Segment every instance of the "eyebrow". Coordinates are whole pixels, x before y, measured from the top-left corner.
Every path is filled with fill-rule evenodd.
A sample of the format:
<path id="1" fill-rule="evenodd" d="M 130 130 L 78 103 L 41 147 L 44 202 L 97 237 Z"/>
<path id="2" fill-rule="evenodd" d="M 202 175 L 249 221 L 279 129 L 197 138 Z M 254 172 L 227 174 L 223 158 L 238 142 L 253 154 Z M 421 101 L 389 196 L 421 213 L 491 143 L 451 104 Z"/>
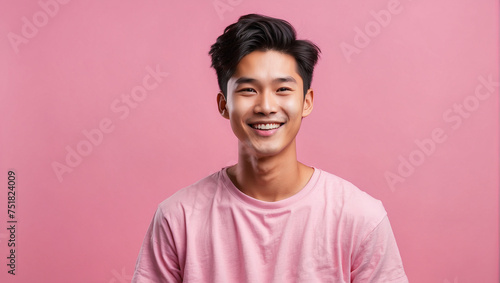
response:
<path id="1" fill-rule="evenodd" d="M 239 77 L 235 82 L 236 86 L 237 85 L 245 83 L 254 83 L 259 81 L 255 79 L 247 77 Z M 297 82 L 294 78 L 290 76 L 285 76 L 287 77 L 277 78 L 272 81 L 273 82 L 291 82 L 297 84 Z"/>

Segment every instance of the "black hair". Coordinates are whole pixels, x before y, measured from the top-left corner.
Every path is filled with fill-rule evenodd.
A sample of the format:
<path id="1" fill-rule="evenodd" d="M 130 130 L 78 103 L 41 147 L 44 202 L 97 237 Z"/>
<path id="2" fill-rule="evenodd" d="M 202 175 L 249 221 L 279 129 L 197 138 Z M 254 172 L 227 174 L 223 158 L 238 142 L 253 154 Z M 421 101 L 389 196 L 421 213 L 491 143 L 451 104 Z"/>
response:
<path id="1" fill-rule="evenodd" d="M 253 51 L 260 50 L 275 50 L 293 56 L 296 61 L 298 70 L 297 71 L 303 81 L 303 85 L 304 97 L 311 84 L 314 68 L 321 50 L 315 44 L 308 40 L 296 40 L 296 32 L 292 25 L 287 21 L 258 14 L 249 14 L 240 17 L 238 21 L 226 27 L 223 34 L 218 37 L 216 41 L 211 47 L 209 53 L 211 56 L 212 62 L 211 67 L 215 68 L 220 89 L 227 100 L 227 83 L 236 70 L 236 67 L 242 58 Z"/>

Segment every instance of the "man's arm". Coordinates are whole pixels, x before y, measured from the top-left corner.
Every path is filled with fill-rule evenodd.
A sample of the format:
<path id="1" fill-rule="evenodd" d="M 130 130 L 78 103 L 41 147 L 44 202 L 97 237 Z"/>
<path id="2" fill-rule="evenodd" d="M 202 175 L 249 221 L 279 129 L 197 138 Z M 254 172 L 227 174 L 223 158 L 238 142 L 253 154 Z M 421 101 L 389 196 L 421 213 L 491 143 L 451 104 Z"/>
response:
<path id="1" fill-rule="evenodd" d="M 136 264 L 134 275 L 132 281 L 133 283 L 148 282 L 182 282 L 182 278 L 177 254 L 174 243 L 174 238 L 169 224 L 162 211 L 161 207 L 158 208 L 148 229 L 141 248 Z"/>
<path id="2" fill-rule="evenodd" d="M 388 217 L 386 215 L 379 224 L 363 241 L 358 251 L 353 256 L 353 261 L 351 271 L 351 282 L 357 283 L 364 282 L 369 282 L 373 283 L 377 282 L 390 283 L 407 283 L 408 280 L 403 267 L 401 257 L 396 242 Z"/>

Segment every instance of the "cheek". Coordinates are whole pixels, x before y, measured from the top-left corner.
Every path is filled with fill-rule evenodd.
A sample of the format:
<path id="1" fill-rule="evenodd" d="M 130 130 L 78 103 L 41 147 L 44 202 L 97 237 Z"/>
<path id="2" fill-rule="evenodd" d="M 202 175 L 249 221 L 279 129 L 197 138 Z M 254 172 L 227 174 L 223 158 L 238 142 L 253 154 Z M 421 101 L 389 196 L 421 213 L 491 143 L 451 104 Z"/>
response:
<path id="1" fill-rule="evenodd" d="M 241 101 L 234 101 L 228 106 L 229 112 L 228 110 L 229 115 L 230 123 L 233 130 L 239 132 L 241 127 L 244 122 L 245 124 L 245 114 L 249 110 L 245 108 L 245 104 L 241 103 Z"/>
<path id="2" fill-rule="evenodd" d="M 302 110 L 303 104 L 302 106 L 302 101 L 294 99 L 290 99 L 283 102 L 283 108 L 286 112 L 290 119 L 296 118 L 297 116 L 302 117 Z"/>
<path id="3" fill-rule="evenodd" d="M 229 107 L 229 113 L 230 117 L 234 120 L 243 119 L 241 118 L 247 114 L 250 110 L 248 105 L 249 104 L 242 100 L 234 100 Z M 233 121 L 237 123 L 239 121 Z"/>

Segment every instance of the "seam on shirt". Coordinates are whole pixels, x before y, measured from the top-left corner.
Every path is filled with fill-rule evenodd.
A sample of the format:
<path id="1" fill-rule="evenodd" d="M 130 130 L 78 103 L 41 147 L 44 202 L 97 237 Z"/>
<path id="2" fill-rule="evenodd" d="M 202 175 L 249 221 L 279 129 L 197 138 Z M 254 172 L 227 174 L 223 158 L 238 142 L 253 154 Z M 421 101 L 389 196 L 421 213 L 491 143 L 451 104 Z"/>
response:
<path id="1" fill-rule="evenodd" d="M 224 189 L 228 191 L 231 196 L 236 199 L 241 203 L 245 205 L 245 207 L 250 207 L 250 208 L 268 212 L 268 211 L 273 210 L 273 211 L 278 210 L 289 209 L 304 202 L 302 200 L 306 199 L 307 198 L 311 196 L 314 191 L 316 191 L 317 187 L 316 187 L 321 178 L 322 174 L 322 173 L 321 169 L 315 167 L 315 170 L 318 170 L 318 176 L 313 184 L 308 182 L 306 185 L 311 185 L 311 187 L 308 193 L 303 196 L 302 198 L 297 200 L 291 204 L 282 207 L 274 208 L 265 208 L 259 207 L 255 205 L 247 203 L 230 188 L 228 187 L 229 185 L 224 182 L 221 182 L 224 187 Z M 221 178 L 225 179 L 224 172 L 220 171 L 222 175 Z M 228 182 L 231 182 L 230 178 Z M 296 195 L 292 195 L 291 197 L 295 196 Z M 311 178 L 312 180 L 312 175 Z"/>
<path id="2" fill-rule="evenodd" d="M 384 214 L 381 218 L 371 231 L 365 236 L 361 242 L 361 244 L 360 248 L 363 249 L 368 238 L 372 236 L 375 230 L 379 229 L 378 228 L 386 217 L 387 219 L 388 217 L 386 210 Z"/>

